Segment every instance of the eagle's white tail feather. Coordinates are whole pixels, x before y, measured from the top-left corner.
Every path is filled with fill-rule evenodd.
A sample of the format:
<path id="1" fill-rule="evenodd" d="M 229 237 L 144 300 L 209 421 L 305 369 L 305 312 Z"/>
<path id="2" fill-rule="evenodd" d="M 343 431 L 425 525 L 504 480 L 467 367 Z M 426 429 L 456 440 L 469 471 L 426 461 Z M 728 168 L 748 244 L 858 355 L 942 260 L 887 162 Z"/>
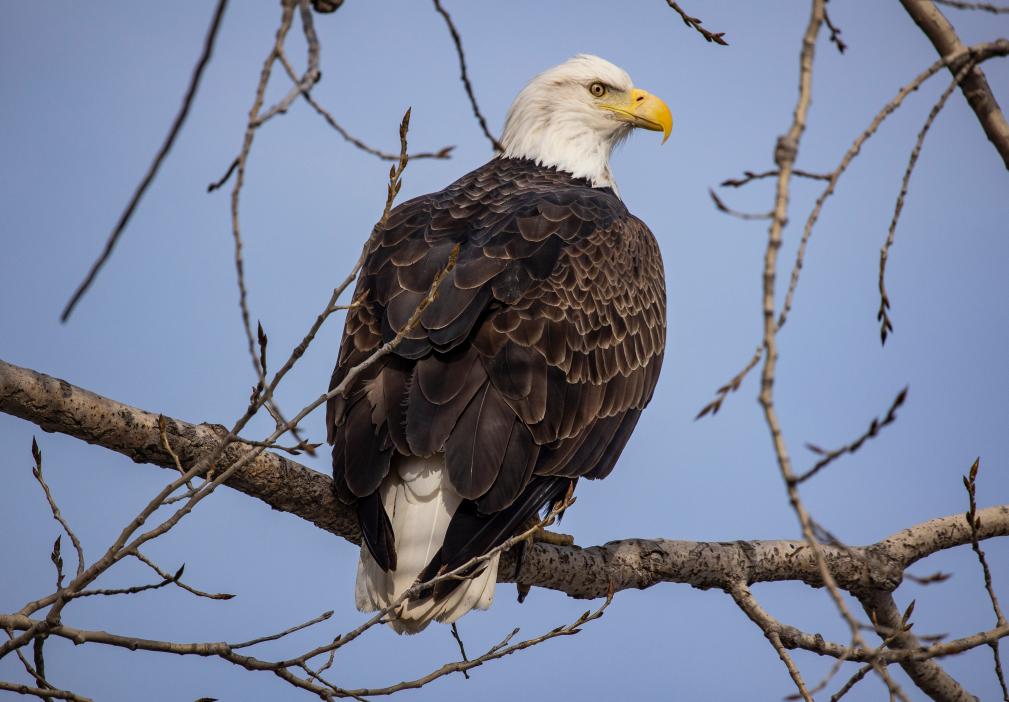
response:
<path id="1" fill-rule="evenodd" d="M 396 456 L 388 476 L 380 488 L 385 509 L 392 523 L 397 555 L 397 570 L 386 573 L 377 565 L 364 545 L 361 549 L 355 592 L 356 606 L 361 611 L 373 611 L 387 607 L 411 587 L 443 543 L 447 527 L 462 500 L 447 480 L 443 454 L 428 458 Z M 495 555 L 479 575 L 461 584 L 447 598 L 436 602 L 431 597 L 405 602 L 389 625 L 399 633 L 416 633 L 424 629 L 431 620 L 451 623 L 473 608 L 484 609 L 489 607 L 493 599 L 499 559 Z"/>

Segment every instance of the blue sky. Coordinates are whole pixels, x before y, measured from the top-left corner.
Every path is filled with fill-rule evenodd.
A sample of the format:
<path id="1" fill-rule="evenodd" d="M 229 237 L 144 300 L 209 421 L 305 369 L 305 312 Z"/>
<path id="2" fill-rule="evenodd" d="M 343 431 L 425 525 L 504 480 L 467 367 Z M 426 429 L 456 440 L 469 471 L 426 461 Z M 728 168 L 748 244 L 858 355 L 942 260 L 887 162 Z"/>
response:
<path id="1" fill-rule="evenodd" d="M 191 421 L 230 422 L 242 411 L 253 379 L 238 315 L 227 192 L 204 192 L 236 155 L 259 71 L 279 18 L 276 2 L 232 3 L 188 123 L 106 269 L 66 326 L 57 318 L 163 139 L 199 51 L 213 3 L 11 3 L 0 31 L 0 204 L 4 249 L 0 264 L 0 356 L 130 404 Z M 582 51 L 605 56 L 670 105 L 676 126 L 665 147 L 653 133 L 636 134 L 613 160 L 623 199 L 657 234 L 666 266 L 670 324 L 665 366 L 655 397 L 611 478 L 579 487 L 579 502 L 562 524 L 584 546 L 634 536 L 710 540 L 798 538 L 750 377 L 715 418 L 692 420 L 716 389 L 742 367 L 759 339 L 764 222 L 740 222 L 714 211 L 706 190 L 744 171 L 770 169 L 775 138 L 787 128 L 795 99 L 799 37 L 809 14 L 805 3 L 684 2 L 731 46 L 708 45 L 662 3 L 447 3 L 463 36 L 477 96 L 495 134 L 514 95 L 533 74 Z M 798 468 L 814 462 L 803 442 L 835 447 L 857 436 L 906 384 L 911 391 L 895 425 L 804 487 L 803 497 L 816 518 L 847 543 L 871 543 L 914 523 L 965 509 L 960 476 L 980 454 L 979 502 L 1009 503 L 1007 411 L 1009 175 L 957 92 L 926 141 L 892 251 L 888 280 L 895 333 L 881 349 L 876 319 L 878 255 L 916 132 L 949 78 L 942 74 L 925 85 L 869 142 L 826 206 L 809 250 L 792 317 L 782 333 L 776 394 L 786 438 Z M 170 590 L 76 604 L 65 614 L 70 625 L 183 641 L 249 639 L 335 609 L 332 624 L 263 652 L 284 655 L 358 624 L 352 593 L 356 548 L 237 493 L 222 489 L 149 551 L 169 570 L 183 562 L 194 586 L 239 594 L 229 602 L 206 602 Z M 575 698 L 779 699 L 792 690 L 788 675 L 768 643 L 723 594 L 669 585 L 619 594 L 607 615 L 578 634 L 403 696 L 423 700 L 554 695 L 558 686 Z M 382 207 L 388 165 L 352 148 L 301 102 L 257 133 L 241 207 L 251 307 L 270 335 L 274 358 L 297 342 L 351 264 Z M 428 2 L 348 2 L 337 14 L 317 17 L 324 79 L 313 92 L 347 129 L 374 146 L 394 151 L 399 118 L 412 105 L 411 147 L 423 151 L 456 144 L 452 160 L 410 163 L 400 198 L 438 190 L 491 156 L 457 77 L 456 56 L 444 24 Z M 57 532 L 31 475 L 30 440 L 38 434 L 53 492 L 94 558 L 166 479 L 164 472 L 1 415 L 0 608 L 7 612 L 51 588 L 49 552 Z M 820 39 L 812 108 L 798 166 L 829 171 L 885 101 L 935 59 L 934 50 L 896 3 L 831 3 L 830 10 L 850 48 L 844 56 Z M 249 673 L 222 662 L 111 651 L 49 642 L 51 679 L 99 700 L 292 699 L 303 697 L 269 675 Z M 916 598 L 916 631 L 967 634 L 992 624 L 978 568 L 968 548 L 921 562 L 912 572 L 953 571 L 951 581 L 926 588 L 907 582 L 896 594 L 899 607 Z M 424 673 L 458 654 L 446 628 L 405 639 L 379 629 L 337 657 L 333 677 L 350 687 L 384 685 Z M 470 652 L 488 647 L 517 625 L 530 636 L 574 619 L 587 604 L 538 590 L 520 607 L 504 584 L 492 610 L 459 623 Z M 825 593 L 792 583 L 756 586 L 764 607 L 787 622 L 839 639 L 845 635 Z M 341 323 L 330 323 L 279 395 L 283 408 L 299 408 L 324 390 L 337 352 Z M 948 669 L 983 700 L 998 695 L 986 648 L 947 662 Z M 819 183 L 795 182 L 782 261 L 786 271 Z M 966 44 L 1007 34 L 1009 19 L 948 11 Z M 774 186 L 767 181 L 722 194 L 734 208 L 768 211 Z M 1003 542 L 987 545 L 1002 598 L 1009 597 L 1009 558 Z M 1002 104 L 1009 102 L 1009 64 L 992 60 L 984 68 Z M 146 573 L 125 563 L 107 576 L 106 587 L 147 581 Z M 812 683 L 830 663 L 800 652 L 795 658 Z M 880 699 L 881 685 L 867 679 L 850 699 Z M 312 439 L 325 437 L 320 411 L 303 425 Z M 305 52 L 295 27 L 288 52 L 301 66 Z M 282 96 L 289 84 L 279 72 L 267 97 Z M 21 674 L 5 659 L 0 678 Z M 305 462 L 327 472 L 325 454 Z"/>

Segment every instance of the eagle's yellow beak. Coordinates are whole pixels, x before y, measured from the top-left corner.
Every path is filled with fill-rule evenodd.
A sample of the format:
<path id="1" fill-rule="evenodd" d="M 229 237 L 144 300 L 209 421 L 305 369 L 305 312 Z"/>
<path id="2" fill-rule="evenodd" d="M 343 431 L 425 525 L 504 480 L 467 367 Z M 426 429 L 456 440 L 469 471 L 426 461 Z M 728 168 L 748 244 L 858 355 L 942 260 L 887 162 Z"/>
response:
<path id="1" fill-rule="evenodd" d="M 672 128 L 672 115 L 666 104 L 659 98 L 641 89 L 636 88 L 631 90 L 627 101 L 617 101 L 610 103 L 601 103 L 599 107 L 612 111 L 623 121 L 629 122 L 635 126 L 650 130 L 663 132 L 663 144 L 668 139 Z"/>

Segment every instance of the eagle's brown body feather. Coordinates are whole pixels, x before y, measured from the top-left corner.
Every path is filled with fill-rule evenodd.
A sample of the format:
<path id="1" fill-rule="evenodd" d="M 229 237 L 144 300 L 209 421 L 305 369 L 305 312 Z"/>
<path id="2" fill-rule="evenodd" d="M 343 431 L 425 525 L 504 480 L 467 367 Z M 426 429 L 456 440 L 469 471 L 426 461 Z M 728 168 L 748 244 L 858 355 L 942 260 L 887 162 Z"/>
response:
<path id="1" fill-rule="evenodd" d="M 448 528 L 443 545 L 422 575 L 429 578 L 443 567 L 454 568 L 509 538 L 537 511 L 560 497 L 577 477 L 603 478 L 612 470 L 656 384 L 663 355 L 666 328 L 664 278 L 659 249 L 650 231 L 609 188 L 593 188 L 585 181 L 526 160 L 498 158 L 440 191 L 397 206 L 368 252 L 354 298 L 363 303 L 349 312 L 332 386 L 403 328 L 458 244 L 457 264 L 440 282 L 436 297 L 396 349 L 362 373 L 346 397 L 329 402 L 328 418 L 336 491 L 343 501 L 357 504 L 365 541 L 373 559 L 385 571 L 396 567 L 395 537 L 378 491 L 396 455 L 430 456 L 442 452 L 451 485 L 463 499 Z"/>

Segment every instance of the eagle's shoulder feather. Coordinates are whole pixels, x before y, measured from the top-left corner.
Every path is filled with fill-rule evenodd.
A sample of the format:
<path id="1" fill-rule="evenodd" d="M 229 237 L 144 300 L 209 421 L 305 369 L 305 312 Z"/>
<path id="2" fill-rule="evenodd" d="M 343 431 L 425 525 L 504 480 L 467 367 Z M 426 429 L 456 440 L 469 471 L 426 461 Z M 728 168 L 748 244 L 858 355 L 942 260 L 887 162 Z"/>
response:
<path id="1" fill-rule="evenodd" d="M 349 312 L 332 388 L 354 367 L 401 331 L 458 245 L 457 264 L 442 278 L 435 298 L 394 351 L 362 373 L 345 398 L 334 398 L 328 405 L 329 436 L 334 445 L 334 477 L 339 495 L 347 500 L 369 498 L 386 474 L 393 452 L 424 456 L 443 451 L 452 485 L 478 515 L 500 515 L 498 528 L 460 549 L 459 562 L 491 546 L 520 513 L 527 518 L 557 493 L 558 478 L 603 477 L 612 469 L 657 381 L 665 340 L 665 290 L 659 246 L 645 224 L 631 214 L 613 192 L 523 159 L 495 159 L 441 191 L 397 206 L 369 249 L 354 298 L 361 303 Z"/>

